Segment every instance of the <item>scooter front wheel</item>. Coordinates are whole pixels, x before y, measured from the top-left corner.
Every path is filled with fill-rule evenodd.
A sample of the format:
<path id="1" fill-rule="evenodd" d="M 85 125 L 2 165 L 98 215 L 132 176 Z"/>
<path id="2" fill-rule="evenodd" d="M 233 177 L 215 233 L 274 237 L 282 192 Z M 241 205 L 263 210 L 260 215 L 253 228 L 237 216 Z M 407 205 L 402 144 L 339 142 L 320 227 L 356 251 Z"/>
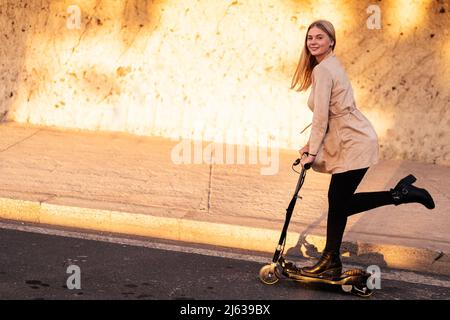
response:
<path id="1" fill-rule="evenodd" d="M 364 285 L 342 285 L 341 287 L 344 292 L 350 293 L 363 297 L 370 297 L 374 292 L 373 290 Z"/>
<path id="2" fill-rule="evenodd" d="M 275 264 L 269 264 L 264 266 L 260 269 L 259 276 L 260 280 L 265 284 L 269 285 L 273 285 L 279 281 L 279 276 Z"/>
<path id="3" fill-rule="evenodd" d="M 354 294 L 355 294 L 362 297 L 370 297 L 374 292 L 374 290 L 370 289 L 367 286 L 363 285 L 354 285 L 351 292 Z"/>

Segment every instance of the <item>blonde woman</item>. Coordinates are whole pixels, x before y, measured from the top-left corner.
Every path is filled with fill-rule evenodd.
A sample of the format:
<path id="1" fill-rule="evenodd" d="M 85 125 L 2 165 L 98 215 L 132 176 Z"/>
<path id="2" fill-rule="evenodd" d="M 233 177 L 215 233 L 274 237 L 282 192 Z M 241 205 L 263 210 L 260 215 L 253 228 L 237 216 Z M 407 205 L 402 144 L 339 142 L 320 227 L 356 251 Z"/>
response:
<path id="1" fill-rule="evenodd" d="M 335 277 L 342 273 L 342 264 L 340 260 L 340 248 L 348 216 L 382 206 L 417 202 L 432 210 L 435 206 L 432 196 L 425 190 L 412 185 L 416 180 L 413 175 L 409 175 L 398 182 L 396 186 L 388 191 L 354 193 L 370 166 L 378 162 L 379 150 L 377 134 L 370 122 L 358 109 L 355 102 L 351 84 L 342 65 L 334 53 L 336 42 L 335 30 L 332 24 L 325 20 L 317 20 L 308 27 L 303 51 L 292 81 L 291 89 L 304 91 L 311 87 L 311 91 L 308 101 L 308 106 L 313 112 L 312 126 L 308 143 L 299 152 L 302 158 L 301 166 L 310 163 L 314 171 L 332 174 L 328 194 L 327 244 L 318 263 L 311 267 L 305 267 L 300 270 L 302 274 L 315 277 Z"/>

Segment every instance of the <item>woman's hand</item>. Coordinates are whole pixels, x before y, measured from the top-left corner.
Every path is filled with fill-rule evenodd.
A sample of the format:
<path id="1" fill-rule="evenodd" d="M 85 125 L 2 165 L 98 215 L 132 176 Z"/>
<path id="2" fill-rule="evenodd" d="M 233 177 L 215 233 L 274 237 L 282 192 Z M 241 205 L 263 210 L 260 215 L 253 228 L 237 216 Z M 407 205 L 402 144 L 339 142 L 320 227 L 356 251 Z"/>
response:
<path id="1" fill-rule="evenodd" d="M 302 167 L 303 169 L 304 167 L 304 165 L 309 163 L 313 163 L 315 160 L 316 156 L 308 155 L 309 156 L 302 157 L 300 163 Z"/>
<path id="2" fill-rule="evenodd" d="M 306 145 L 302 148 L 299 150 L 300 156 L 300 158 L 303 158 L 304 153 L 309 152 L 309 146 L 308 144 Z"/>

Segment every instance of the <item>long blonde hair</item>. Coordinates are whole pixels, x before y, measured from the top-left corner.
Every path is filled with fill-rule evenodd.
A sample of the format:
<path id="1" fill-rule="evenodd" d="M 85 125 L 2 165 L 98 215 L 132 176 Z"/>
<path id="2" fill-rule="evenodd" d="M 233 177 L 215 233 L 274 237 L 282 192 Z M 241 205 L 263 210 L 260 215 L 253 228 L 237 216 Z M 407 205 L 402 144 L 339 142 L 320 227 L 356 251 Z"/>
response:
<path id="1" fill-rule="evenodd" d="M 309 31 L 312 27 L 316 27 L 320 29 L 326 33 L 333 42 L 332 49 L 334 50 L 336 43 L 336 38 L 334 26 L 333 27 L 332 23 L 326 20 L 316 20 L 308 27 L 305 38 L 304 47 L 301 54 L 296 70 L 291 82 L 291 89 L 293 89 L 299 84 L 297 91 L 302 91 L 306 90 L 311 86 L 312 80 L 312 72 L 315 66 L 318 64 L 314 56 L 312 55 L 307 47 L 307 39 Z"/>

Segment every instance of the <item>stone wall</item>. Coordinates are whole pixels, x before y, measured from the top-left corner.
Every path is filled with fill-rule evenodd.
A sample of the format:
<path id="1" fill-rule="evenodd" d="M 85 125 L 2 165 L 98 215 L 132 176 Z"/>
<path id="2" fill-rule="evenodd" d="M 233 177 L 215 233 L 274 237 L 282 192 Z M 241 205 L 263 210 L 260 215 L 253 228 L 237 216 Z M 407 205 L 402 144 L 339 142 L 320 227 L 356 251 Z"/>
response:
<path id="1" fill-rule="evenodd" d="M 450 11 L 449 0 L 336 1 L 252 0 L 71 0 L 1 0 L 0 9 L 1 40 L 0 45 L 0 120 L 51 126 L 95 130 L 120 131 L 141 135 L 199 139 L 253 145 L 278 145 L 283 148 L 297 149 L 308 139 L 309 130 L 300 136 L 300 130 L 310 122 L 312 115 L 306 105 L 307 93 L 294 92 L 288 88 L 303 44 L 307 24 L 318 18 L 325 18 L 333 22 L 337 31 L 336 53 L 346 67 L 353 84 L 359 108 L 373 122 L 380 139 L 382 157 L 386 159 L 408 159 L 450 165 Z M 370 29 L 368 25 L 378 21 L 380 28 Z M 80 13 L 78 26 L 77 7 Z"/>

